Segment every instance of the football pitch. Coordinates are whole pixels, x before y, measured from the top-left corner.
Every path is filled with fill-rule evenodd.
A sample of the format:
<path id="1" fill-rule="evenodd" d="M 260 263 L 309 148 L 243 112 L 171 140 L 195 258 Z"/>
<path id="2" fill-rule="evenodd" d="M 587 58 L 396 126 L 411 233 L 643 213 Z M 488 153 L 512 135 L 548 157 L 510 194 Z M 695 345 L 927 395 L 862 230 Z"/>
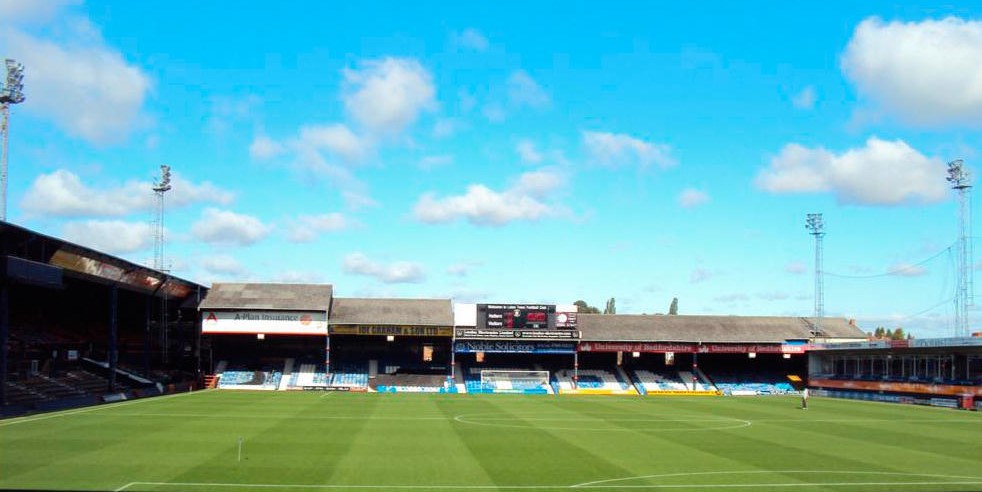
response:
<path id="1" fill-rule="evenodd" d="M 141 491 L 182 491 L 329 492 L 379 490 L 500 491 L 619 490 L 706 490 L 715 489 L 805 491 L 940 491 L 982 490 L 982 414 L 948 409 L 816 398 L 802 411 L 796 397 L 650 397 L 393 394 L 313 392 L 239 392 L 214 390 L 139 400 L 0 421 L 0 488 Z"/>

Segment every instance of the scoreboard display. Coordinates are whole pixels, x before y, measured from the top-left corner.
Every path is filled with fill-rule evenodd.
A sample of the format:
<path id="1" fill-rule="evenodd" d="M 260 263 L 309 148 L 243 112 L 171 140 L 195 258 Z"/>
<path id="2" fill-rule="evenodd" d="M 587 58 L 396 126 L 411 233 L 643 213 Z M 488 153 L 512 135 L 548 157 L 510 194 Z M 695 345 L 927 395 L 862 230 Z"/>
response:
<path id="1" fill-rule="evenodd" d="M 505 330 L 512 329 L 516 330 L 531 329 L 556 329 L 556 305 L 528 304 L 477 304 L 477 328 Z"/>

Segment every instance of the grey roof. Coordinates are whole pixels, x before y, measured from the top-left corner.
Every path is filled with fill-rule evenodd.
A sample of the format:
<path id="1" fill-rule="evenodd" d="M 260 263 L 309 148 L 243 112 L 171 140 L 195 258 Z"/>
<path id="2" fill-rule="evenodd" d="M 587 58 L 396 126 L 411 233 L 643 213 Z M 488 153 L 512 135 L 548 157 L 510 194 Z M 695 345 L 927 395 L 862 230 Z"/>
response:
<path id="1" fill-rule="evenodd" d="M 199 305 L 199 309 L 240 309 L 314 311 L 327 311 L 330 307 L 333 291 L 332 284 L 283 284 L 261 283 L 215 283 Z"/>
<path id="2" fill-rule="evenodd" d="M 725 342 L 758 343 L 808 339 L 812 337 L 810 319 L 795 317 L 706 316 L 636 315 L 614 315 L 578 314 L 577 327 L 582 333 L 582 341 L 612 341 Z M 822 328 L 827 338 L 864 338 L 865 334 L 847 320 L 835 318 L 823 318 Z"/>
<path id="3" fill-rule="evenodd" d="M 329 324 L 334 325 L 357 324 L 427 326 L 453 326 L 452 304 L 450 299 L 392 299 L 370 298 L 334 298 L 329 315 Z"/>

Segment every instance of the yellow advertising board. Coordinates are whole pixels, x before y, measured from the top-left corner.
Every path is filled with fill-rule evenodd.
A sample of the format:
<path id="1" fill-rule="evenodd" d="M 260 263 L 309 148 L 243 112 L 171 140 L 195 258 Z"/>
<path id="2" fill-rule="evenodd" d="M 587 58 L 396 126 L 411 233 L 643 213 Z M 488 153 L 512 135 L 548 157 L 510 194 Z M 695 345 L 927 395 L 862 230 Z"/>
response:
<path id="1" fill-rule="evenodd" d="M 446 326 L 422 326 L 400 325 L 329 325 L 329 335 L 350 335 L 373 336 L 426 336 L 449 337 L 453 337 L 453 331 L 452 327 Z"/>

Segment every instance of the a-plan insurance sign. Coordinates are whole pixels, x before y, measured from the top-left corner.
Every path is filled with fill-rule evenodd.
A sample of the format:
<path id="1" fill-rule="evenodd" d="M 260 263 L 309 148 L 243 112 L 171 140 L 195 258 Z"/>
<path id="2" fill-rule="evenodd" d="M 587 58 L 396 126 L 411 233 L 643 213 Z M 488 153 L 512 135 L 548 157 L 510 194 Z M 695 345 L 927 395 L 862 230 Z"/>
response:
<path id="1" fill-rule="evenodd" d="M 327 335 L 327 316 L 325 312 L 271 311 L 202 311 L 202 333 L 209 334 L 261 334 Z"/>

